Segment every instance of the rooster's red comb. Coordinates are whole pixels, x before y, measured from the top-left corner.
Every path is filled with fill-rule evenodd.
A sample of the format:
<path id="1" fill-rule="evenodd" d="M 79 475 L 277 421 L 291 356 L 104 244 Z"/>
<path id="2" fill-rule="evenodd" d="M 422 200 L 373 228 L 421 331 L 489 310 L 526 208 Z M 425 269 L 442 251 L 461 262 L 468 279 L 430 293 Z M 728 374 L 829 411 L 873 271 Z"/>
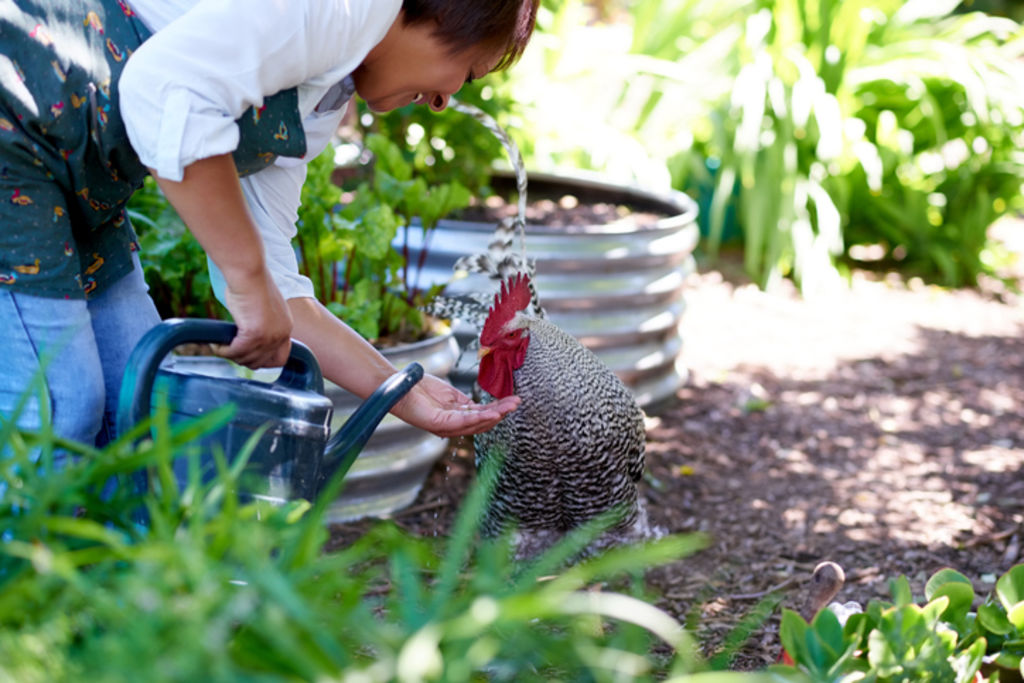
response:
<path id="1" fill-rule="evenodd" d="M 527 275 L 520 273 L 502 282 L 500 290 L 495 296 L 494 303 L 485 322 L 481 335 L 481 341 L 484 343 L 500 334 L 501 328 L 515 316 L 516 312 L 526 309 L 531 302 L 530 280 Z"/>

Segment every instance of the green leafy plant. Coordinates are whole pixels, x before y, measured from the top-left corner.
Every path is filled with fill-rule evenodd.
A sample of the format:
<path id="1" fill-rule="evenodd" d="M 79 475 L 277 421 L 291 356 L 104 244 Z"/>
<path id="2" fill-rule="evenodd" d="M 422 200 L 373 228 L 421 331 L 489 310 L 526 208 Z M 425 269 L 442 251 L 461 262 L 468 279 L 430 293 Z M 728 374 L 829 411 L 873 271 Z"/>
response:
<path id="1" fill-rule="evenodd" d="M 128 205 L 128 214 L 139 237 L 141 261 L 150 293 L 162 318 L 189 317 L 229 319 L 228 311 L 216 299 L 212 291 L 205 253 L 161 192 L 152 178 L 147 177 L 143 186 L 133 195 Z"/>
<path id="2" fill-rule="evenodd" d="M 794 276 L 808 292 L 836 277 L 835 265 L 853 244 L 878 246 L 891 265 L 954 285 L 974 284 L 980 273 L 988 272 L 986 230 L 996 218 L 1020 207 L 1022 160 L 1018 152 L 1024 132 L 1020 27 L 1012 21 L 979 14 L 951 15 L 959 2 L 833 1 L 790 0 L 782 3 L 755 3 L 738 46 L 741 65 L 729 100 L 717 107 L 691 149 L 673 160 L 675 184 L 686 189 L 713 187 L 705 218 L 709 252 L 715 253 L 733 215 L 742 232 L 746 270 L 762 287 L 782 276 Z"/>
<path id="3" fill-rule="evenodd" d="M 1019 154 L 1024 137 L 1024 69 L 1019 58 L 1024 54 L 1021 27 L 1014 22 L 981 14 L 948 15 L 955 3 L 936 4 L 897 11 L 876 33 L 884 38 L 848 76 L 856 101 L 855 121 L 864 121 L 858 164 L 845 178 L 846 187 L 833 193 L 845 200 L 847 244 L 882 245 L 885 264 L 953 286 L 975 285 L 979 274 L 991 272 L 993 255 L 986 231 L 998 217 L 1020 210 L 1024 158 Z"/>
<path id="4" fill-rule="evenodd" d="M 646 0 L 594 4 L 578 0 L 547 2 L 538 18 L 539 35 L 504 87 L 515 94 L 522 114 L 500 122 L 519 127 L 518 141 L 531 168 L 576 167 L 657 190 L 670 184 L 698 199 L 704 251 L 713 260 L 724 242 L 739 242 L 748 275 L 763 287 L 789 276 L 808 293 L 834 285 L 851 265 L 892 268 L 950 285 L 972 285 L 980 275 L 994 273 L 1002 255 L 986 234 L 991 223 L 1022 208 L 1024 99 L 1021 26 L 1011 20 L 962 10 L 1001 4 L 922 0 L 804 0 L 764 1 Z"/>
<path id="5" fill-rule="evenodd" d="M 424 179 L 430 187 L 455 182 L 468 188 L 475 196 L 489 195 L 489 183 L 493 165 L 506 160 L 502 145 L 489 131 L 467 119 L 466 115 L 451 109 L 435 112 L 422 105 L 410 105 L 385 113 L 371 112 L 363 102 L 359 102 L 360 114 L 357 129 L 359 139 L 366 139 L 375 134 L 388 138 L 402 153 L 403 157 L 412 167 L 415 175 Z M 516 101 L 501 85 L 509 79 L 506 71 L 488 75 L 463 86 L 457 94 L 458 100 L 475 106 L 492 116 L 510 117 L 518 108 Z"/>
<path id="6" fill-rule="evenodd" d="M 564 564 L 601 530 L 583 529 L 530 564 L 514 563 L 507 539 L 477 542 L 476 527 L 493 481 L 493 471 L 486 470 L 463 503 L 450 538 L 411 538 L 392 523 L 380 523 L 347 548 L 324 553 L 327 532 L 321 515 L 344 482 L 336 479 L 313 505 L 300 500 L 280 507 L 239 499 L 237 489 L 246 455 L 229 464 L 220 457 L 217 478 L 202 484 L 194 466 L 187 482 L 177 482 L 170 468 L 175 457 L 197 458 L 196 438 L 230 420 L 230 405 L 196 420 L 170 422 L 165 408 L 103 450 L 58 440 L 47 426 L 35 433 L 0 424 L 5 454 L 0 470 L 0 680 L 180 681 L 305 680 L 427 681 L 512 680 L 673 680 L 712 683 L 759 680 L 757 675 L 706 672 L 681 625 L 646 601 L 640 578 L 644 569 L 690 554 L 704 543 L 698 536 L 676 536 L 594 557 L 568 568 Z M 148 486 L 139 488 L 133 475 L 142 467 L 149 471 Z M 56 467 L 59 450 L 74 457 Z M 137 523 L 140 508 L 147 512 L 147 524 Z"/>
<path id="7" fill-rule="evenodd" d="M 414 341 L 425 336 L 430 328 L 419 308 L 441 289 L 436 287 L 421 291 L 411 277 L 412 265 L 408 261 L 408 250 L 393 246 L 399 231 L 409 229 L 418 224 L 426 241 L 439 220 L 448 213 L 469 204 L 470 192 L 456 180 L 431 186 L 421 177 L 414 177 L 412 164 L 404 158 L 399 146 L 381 135 L 370 134 L 364 144 L 375 155 L 371 178 L 361 183 L 343 199 L 342 190 L 331 180 L 334 167 L 333 150 L 329 149 L 310 163 L 299 212 L 298 240 L 301 272 L 312 279 L 317 295 L 333 313 L 342 318 L 365 338 L 381 344 L 387 339 Z"/>
<path id="8" fill-rule="evenodd" d="M 785 649 L 794 661 L 794 667 L 778 667 L 783 670 L 799 669 L 816 681 L 953 681 L 967 683 L 977 680 L 1013 680 L 1024 673 L 1024 565 L 1016 565 L 998 579 L 994 593 L 987 596 L 977 610 L 972 610 L 975 594 L 971 581 L 961 573 L 948 568 L 935 573 L 925 585 L 924 604 L 915 604 L 907 578 L 901 576 L 891 583 L 893 602 L 872 600 L 862 613 L 850 615 L 844 626 L 829 609 L 822 610 L 809 625 L 795 612 L 784 610 L 780 634 Z"/>

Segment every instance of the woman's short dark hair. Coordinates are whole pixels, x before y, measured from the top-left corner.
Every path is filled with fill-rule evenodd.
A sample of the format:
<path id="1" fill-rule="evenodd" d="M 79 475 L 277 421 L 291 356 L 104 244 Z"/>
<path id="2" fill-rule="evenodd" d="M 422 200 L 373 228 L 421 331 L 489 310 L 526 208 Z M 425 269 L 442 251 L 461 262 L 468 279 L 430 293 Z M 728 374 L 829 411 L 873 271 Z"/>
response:
<path id="1" fill-rule="evenodd" d="M 404 22 L 410 25 L 432 21 L 437 23 L 436 34 L 454 53 L 478 46 L 492 46 L 502 50 L 502 56 L 494 70 L 505 69 L 516 61 L 524 50 L 534 28 L 539 0 L 403 0 Z"/>

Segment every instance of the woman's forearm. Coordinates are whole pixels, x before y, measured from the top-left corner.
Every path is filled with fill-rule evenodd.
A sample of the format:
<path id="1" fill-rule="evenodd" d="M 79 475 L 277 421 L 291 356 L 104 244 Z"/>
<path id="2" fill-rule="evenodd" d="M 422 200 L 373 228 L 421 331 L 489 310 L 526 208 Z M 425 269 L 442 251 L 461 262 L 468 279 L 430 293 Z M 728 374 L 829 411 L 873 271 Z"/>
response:
<path id="1" fill-rule="evenodd" d="M 323 373 L 326 378 L 362 398 L 369 396 L 378 385 L 396 372 L 396 368 L 368 342 L 313 298 L 290 298 L 288 302 L 294 322 L 293 337 L 307 345 L 318 359 Z"/>
<path id="2" fill-rule="evenodd" d="M 367 397 L 397 369 L 371 345 L 313 298 L 290 298 L 288 302 L 295 322 L 294 337 L 309 346 L 320 363 L 324 377 L 362 398 Z M 492 428 L 506 414 L 520 405 L 518 397 L 509 397 L 485 406 L 476 405 L 465 395 L 440 378 L 427 375 L 391 410 L 393 414 L 412 425 L 444 437 L 473 434 Z"/>
<path id="3" fill-rule="evenodd" d="M 179 182 L 167 180 L 153 174 L 160 188 L 209 256 L 218 266 L 229 284 L 234 280 L 240 282 L 260 277 L 266 265 L 260 238 L 247 209 L 231 155 L 221 155 L 199 160 L 186 167 L 184 178 Z"/>
<path id="4" fill-rule="evenodd" d="M 208 255 L 222 272 L 226 283 L 225 302 L 239 329 L 234 341 L 222 351 L 225 356 L 250 367 L 278 366 L 284 363 L 288 355 L 292 322 L 289 309 L 270 276 L 258 231 L 248 211 L 238 179 L 235 165 L 230 155 L 220 155 L 199 160 L 187 166 L 182 181 L 171 181 L 154 175 L 159 186 Z"/>

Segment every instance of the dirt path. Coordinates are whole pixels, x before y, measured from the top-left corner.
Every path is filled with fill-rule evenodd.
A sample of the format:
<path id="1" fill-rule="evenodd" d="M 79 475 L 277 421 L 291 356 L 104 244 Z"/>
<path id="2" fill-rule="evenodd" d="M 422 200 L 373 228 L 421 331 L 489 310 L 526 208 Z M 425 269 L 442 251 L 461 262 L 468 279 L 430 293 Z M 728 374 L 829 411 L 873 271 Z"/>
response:
<path id="1" fill-rule="evenodd" d="M 905 573 L 919 596 L 930 573 L 950 565 L 974 580 L 979 594 L 989 593 L 997 576 L 1024 558 L 1019 551 L 1024 532 L 1024 307 L 1011 295 L 1004 304 L 978 292 L 950 292 L 918 284 L 855 279 L 849 291 L 823 301 L 803 301 L 790 294 L 768 294 L 726 282 L 717 271 L 695 276 L 687 312 L 686 348 L 692 375 L 677 404 L 652 421 L 649 434 L 650 469 L 656 478 L 648 493 L 663 524 L 675 531 L 698 530 L 711 534 L 711 546 L 700 554 L 651 576 L 663 596 L 662 607 L 677 615 L 689 615 L 711 647 L 769 590 L 783 584 L 790 604 L 798 602 L 800 584 L 820 559 L 840 562 L 849 576 L 841 601 L 888 597 L 888 579 Z M 756 668 L 772 662 L 777 653 L 777 613 L 738 655 L 736 668 Z"/>
<path id="2" fill-rule="evenodd" d="M 798 601 L 800 586 L 820 559 L 841 563 L 849 576 L 840 601 L 888 597 L 888 580 L 905 573 L 919 596 L 929 574 L 949 565 L 970 576 L 982 596 L 991 590 L 997 577 L 1024 556 L 1024 301 L 991 281 L 981 291 L 948 291 L 914 282 L 856 276 L 848 290 L 820 300 L 804 301 L 788 290 L 766 294 L 712 269 L 704 269 L 688 282 L 684 354 L 692 374 L 685 388 L 649 422 L 647 497 L 653 519 L 672 532 L 702 531 L 712 538 L 707 549 L 674 565 L 649 572 L 649 580 L 662 608 L 693 626 L 711 653 L 758 600 L 777 589 L 791 605 Z M 415 506 L 397 516 L 400 523 L 418 534 L 444 534 L 473 474 L 464 449 L 439 462 Z M 757 669 L 775 660 L 779 652 L 777 610 L 738 652 L 732 668 Z M 361 528 L 355 525 L 334 530 L 338 542 Z M 1020 240 L 1024 228 L 1008 236 Z"/>

